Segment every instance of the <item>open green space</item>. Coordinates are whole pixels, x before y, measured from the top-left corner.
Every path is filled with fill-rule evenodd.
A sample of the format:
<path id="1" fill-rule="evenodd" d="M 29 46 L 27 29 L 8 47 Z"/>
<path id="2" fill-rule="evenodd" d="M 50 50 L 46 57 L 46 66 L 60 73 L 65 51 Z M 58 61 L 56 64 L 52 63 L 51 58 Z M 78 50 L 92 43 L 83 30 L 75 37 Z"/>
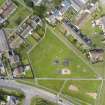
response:
<path id="1" fill-rule="evenodd" d="M 101 81 L 96 80 L 98 81 L 90 80 L 92 81 L 87 80 L 83 81 L 85 80 L 80 81 L 82 80 L 69 80 L 64 83 L 64 81 L 56 80 L 39 80 L 38 83 L 40 85 L 43 87 L 45 87 L 45 89 L 49 89 L 47 90 L 56 94 L 60 92 L 61 89 L 61 93 L 59 95 L 64 97 L 68 99 L 72 102 L 76 104 L 77 105 L 76 103 L 81 103 L 83 105 L 88 105 L 90 104 L 95 105 L 96 100 L 99 93 L 99 92 Z"/>
<path id="2" fill-rule="evenodd" d="M 8 19 L 9 24 L 6 26 L 9 28 L 16 28 L 25 18 L 31 14 L 29 10 L 22 5 L 16 0 L 13 0 L 16 2 L 14 2 L 17 6 L 16 10 Z"/>
<path id="3" fill-rule="evenodd" d="M 87 103 L 94 105 L 95 105 L 95 102 L 97 98 L 96 98 L 99 93 L 98 94 L 98 89 L 99 91 L 101 81 L 67 81 L 62 92 L 63 95 L 67 95 L 68 98 L 69 96 L 73 98 L 79 102 L 82 103 L 86 103 L 84 104 L 89 105 Z"/>
<path id="4" fill-rule="evenodd" d="M 101 28 L 100 28 L 97 26 L 93 27 L 92 24 L 92 19 L 93 21 L 92 17 L 89 17 L 82 27 L 81 26 L 81 31 L 87 35 L 87 36 L 91 38 L 94 45 L 94 48 L 100 48 L 104 49 L 105 47 L 105 43 L 103 43 L 104 36 L 102 32 Z M 95 64 L 91 64 L 95 69 L 97 72 L 97 73 L 101 74 L 101 76 L 105 77 L 105 60 L 104 62 L 100 62 Z M 104 55 L 104 60 L 105 58 L 105 53 Z"/>
<path id="5" fill-rule="evenodd" d="M 33 97 L 31 101 L 31 105 L 57 105 L 57 104 L 50 102 L 39 97 Z"/>
<path id="6" fill-rule="evenodd" d="M 6 1 L 4 0 L 0 0 L 0 6 Z"/>
<path id="7" fill-rule="evenodd" d="M 100 28 L 97 26 L 92 26 L 92 17 L 89 17 L 82 27 L 81 26 L 81 31 L 87 35 L 89 37 L 90 37 L 95 45 L 95 46 L 103 48 L 101 47 L 105 46 L 105 44 L 102 43 L 102 41 L 104 38 L 101 28 Z"/>
<path id="8" fill-rule="evenodd" d="M 30 54 L 30 59 L 32 63 L 33 68 L 33 72 L 34 72 L 36 77 L 65 77 L 63 78 L 70 77 L 95 77 L 95 74 L 93 72 L 87 65 L 82 62 L 82 60 L 69 49 L 50 32 L 52 31 L 47 30 L 46 35 L 43 41 L 35 48 L 33 50 Z M 70 74 L 65 75 L 61 74 L 61 71 L 66 68 L 67 69 L 69 69 L 70 73 Z"/>
<path id="9" fill-rule="evenodd" d="M 38 85 L 42 86 L 43 87 L 47 88 L 52 91 L 52 92 L 57 93 L 61 90 L 60 89 L 62 86 L 64 82 L 64 80 L 38 80 Z"/>

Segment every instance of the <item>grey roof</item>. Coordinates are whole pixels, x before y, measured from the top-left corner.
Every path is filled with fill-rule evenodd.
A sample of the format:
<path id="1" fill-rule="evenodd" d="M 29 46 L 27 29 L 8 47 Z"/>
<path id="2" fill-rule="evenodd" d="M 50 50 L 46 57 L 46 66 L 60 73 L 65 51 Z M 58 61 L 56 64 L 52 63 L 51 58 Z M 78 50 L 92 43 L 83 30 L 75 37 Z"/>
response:
<path id="1" fill-rule="evenodd" d="M 101 22 L 102 20 L 102 24 L 104 25 L 105 28 L 105 16 L 103 18 L 102 16 Z"/>
<path id="2" fill-rule="evenodd" d="M 4 23 L 5 21 L 5 19 L 0 16 L 0 24 Z"/>
<path id="3" fill-rule="evenodd" d="M 9 48 L 6 37 L 5 33 L 3 29 L 0 29 L 0 53 L 5 51 L 6 50 L 10 49 Z"/>

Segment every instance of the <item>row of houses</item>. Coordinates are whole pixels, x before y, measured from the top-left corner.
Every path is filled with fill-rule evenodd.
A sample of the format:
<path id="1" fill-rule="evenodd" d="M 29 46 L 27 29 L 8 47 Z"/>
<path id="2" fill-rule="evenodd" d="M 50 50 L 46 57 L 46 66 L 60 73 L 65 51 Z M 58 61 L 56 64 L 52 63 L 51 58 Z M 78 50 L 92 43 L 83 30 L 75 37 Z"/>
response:
<path id="1" fill-rule="evenodd" d="M 13 0 L 6 0 L 0 8 L 0 24 L 3 24 L 12 13 L 16 10 L 16 5 L 11 1 Z"/>
<path id="2" fill-rule="evenodd" d="M 86 0 L 63 0 L 60 5 L 53 10 L 49 12 L 48 13 L 48 17 L 46 19 L 49 23 L 54 24 L 58 21 L 61 21 L 63 19 L 63 15 L 70 9 L 73 9 L 77 12 L 79 12 L 82 7 L 83 9 L 83 5 L 84 7 L 86 3 Z"/>
<path id="3" fill-rule="evenodd" d="M 10 36 L 9 41 L 11 48 L 15 48 L 20 46 L 20 44 L 24 42 L 27 37 L 31 34 L 33 33 L 31 32 L 37 28 L 37 26 L 42 25 L 42 22 L 39 16 L 31 16 L 26 20 L 25 21 L 25 22 L 20 25 L 16 30 L 12 36 Z M 16 41 L 17 41 L 18 38 L 19 40 L 18 45 Z"/>
<path id="4" fill-rule="evenodd" d="M 91 39 L 89 38 L 80 31 L 78 27 L 73 24 L 68 20 L 64 20 L 64 26 L 67 31 L 67 32 L 71 33 L 72 31 L 72 36 L 76 39 L 77 39 L 79 43 L 83 44 L 84 47 L 89 48 L 92 43 Z"/>
<path id="5" fill-rule="evenodd" d="M 29 70 L 31 70 L 30 65 L 29 64 L 25 65 L 21 65 L 21 59 L 19 55 L 12 49 L 10 48 L 7 38 L 7 36 L 4 29 L 0 29 L 0 78 L 4 77 L 3 78 L 5 77 L 3 76 L 7 76 L 7 72 L 8 68 L 6 66 L 8 65 L 4 63 L 5 59 L 7 61 L 10 66 L 11 64 L 11 69 L 12 75 L 14 78 L 24 76 L 26 71 Z M 27 66 L 29 68 L 26 70 Z M 5 58 L 2 56 L 5 55 Z M 12 67 L 13 65 L 13 69 Z"/>
<path id="6" fill-rule="evenodd" d="M 16 39 L 11 40 L 13 41 L 11 43 L 9 39 L 8 41 L 7 34 L 4 29 L 0 29 L 0 76 L 4 76 L 4 74 L 7 75 L 6 73 L 6 69 L 8 68 L 6 68 L 4 63 L 3 60 L 4 59 L 2 55 L 5 55 L 6 58 L 5 58 L 7 61 L 11 66 L 11 67 L 13 66 L 14 68 L 11 68 L 12 72 L 12 76 L 15 77 L 17 77 L 25 75 L 25 68 L 28 66 L 28 69 L 29 67 L 31 65 L 25 65 L 27 66 L 21 65 L 20 66 L 21 62 L 20 57 L 18 54 L 17 55 L 13 49 L 15 49 L 18 44 L 18 48 L 20 45 L 21 44 L 22 44 L 24 40 L 25 39 L 28 37 L 29 33 L 32 33 L 33 30 L 37 28 L 37 26 L 42 24 L 42 23 L 41 19 L 37 16 L 32 16 L 30 17 L 16 29 L 15 34 L 16 38 L 19 38 L 19 41 L 15 43 L 13 42 L 15 42 L 14 40 Z M 19 43 L 20 40 L 22 43 Z M 31 67 L 30 69 L 28 70 L 31 70 Z M 13 46 L 10 45 L 12 45 L 13 43 Z M 15 64 L 15 67 L 14 66 Z"/>

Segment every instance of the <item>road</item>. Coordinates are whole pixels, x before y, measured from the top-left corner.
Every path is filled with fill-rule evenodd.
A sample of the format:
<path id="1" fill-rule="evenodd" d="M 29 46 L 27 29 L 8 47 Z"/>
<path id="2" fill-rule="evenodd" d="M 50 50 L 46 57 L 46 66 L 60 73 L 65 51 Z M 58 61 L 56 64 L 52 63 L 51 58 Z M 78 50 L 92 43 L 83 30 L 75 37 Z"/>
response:
<path id="1" fill-rule="evenodd" d="M 19 83 L 18 83 L 13 80 L 0 80 L 0 87 L 12 88 L 13 89 L 21 90 L 25 95 L 24 105 L 30 105 L 30 104 L 32 97 L 37 96 L 38 96 L 45 99 L 50 101 L 53 102 L 57 103 L 58 99 L 58 96 L 54 94 L 44 90 L 34 87 Z M 74 105 L 72 103 L 60 97 L 59 97 L 61 101 L 62 99 L 62 104 L 60 103 L 57 105 Z"/>

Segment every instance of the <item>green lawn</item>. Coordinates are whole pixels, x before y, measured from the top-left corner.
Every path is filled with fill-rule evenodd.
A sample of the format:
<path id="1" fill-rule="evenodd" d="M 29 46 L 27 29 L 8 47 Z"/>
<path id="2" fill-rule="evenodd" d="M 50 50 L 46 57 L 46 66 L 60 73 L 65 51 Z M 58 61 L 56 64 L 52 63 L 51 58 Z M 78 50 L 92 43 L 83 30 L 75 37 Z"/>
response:
<path id="1" fill-rule="evenodd" d="M 63 80 L 38 80 L 38 84 L 45 87 L 46 88 L 47 88 L 55 93 L 57 93 L 61 90 L 60 89 L 62 86 L 64 82 Z"/>
<path id="2" fill-rule="evenodd" d="M 90 77 L 88 78 L 92 77 L 95 77 L 95 75 L 89 67 L 81 61 L 79 57 L 77 56 L 69 49 L 60 41 L 54 36 L 53 35 L 48 29 L 46 33 L 46 36 L 42 42 L 34 49 L 33 50 L 30 54 L 30 57 L 32 64 L 34 72 L 37 77 L 66 77 L 64 78 L 69 77 Z M 60 72 L 60 71 L 65 68 L 66 68 L 70 69 L 71 73 L 72 74 L 66 75 L 62 75 Z M 66 58 L 69 62 L 69 65 L 66 65 L 65 67 L 64 62 Z M 56 64 L 54 64 L 55 61 L 59 62 Z"/>
<path id="3" fill-rule="evenodd" d="M 69 96 L 70 96 L 75 99 L 76 99 L 78 100 L 76 101 L 81 100 L 81 103 L 86 103 L 84 102 L 89 103 L 91 103 L 89 104 L 96 105 L 94 104 L 96 100 L 97 99 L 95 99 L 91 96 L 86 93 L 96 93 L 98 96 L 98 93 L 97 93 L 100 86 L 101 81 L 67 81 L 62 92 L 62 94 Z M 78 89 L 73 91 L 71 88 L 71 90 L 69 89 L 70 85 L 74 86 Z"/>
<path id="4" fill-rule="evenodd" d="M 65 98 L 69 99 L 76 104 L 78 102 L 79 102 L 84 105 L 86 105 L 84 104 L 88 105 L 87 103 L 94 105 L 96 104 L 94 104 L 96 100 L 97 99 L 95 99 L 91 96 L 90 96 L 86 93 L 96 93 L 98 96 L 98 91 L 100 87 L 101 81 L 92 81 L 94 80 L 88 81 L 90 80 L 84 81 L 85 80 L 81 81 L 77 80 L 79 81 L 70 80 L 72 81 L 67 80 L 69 81 L 65 82 L 64 88 L 62 90 L 60 95 L 62 96 L 63 94 Z M 59 92 L 62 87 L 64 83 L 64 81 L 57 80 L 53 81 L 55 80 L 39 80 L 38 83 L 40 85 L 43 87 L 44 85 L 45 89 L 49 89 L 47 90 L 55 93 L 59 93 Z M 69 90 L 69 86 L 72 85 L 76 87 L 77 89 L 78 87 L 78 91 Z"/>
<path id="5" fill-rule="evenodd" d="M 6 1 L 4 0 L 0 0 L 0 6 Z"/>
<path id="6" fill-rule="evenodd" d="M 39 97 L 33 97 L 31 101 L 31 105 L 57 105 L 57 104 L 50 102 Z"/>
<path id="7" fill-rule="evenodd" d="M 103 48 L 104 50 L 105 46 L 105 43 L 102 42 L 103 38 L 104 40 L 104 36 L 101 32 L 103 31 L 98 27 L 93 27 L 92 24 L 92 17 L 88 18 L 87 20 L 81 28 L 81 31 L 87 35 L 89 37 L 90 37 L 95 45 L 96 48 Z M 104 78 L 105 76 L 105 71 L 104 73 L 105 69 L 105 60 L 104 62 L 93 64 L 92 65 L 95 69 L 97 72 L 98 73 L 100 73 Z M 105 53 L 104 55 L 104 60 L 105 58 Z"/>
<path id="8" fill-rule="evenodd" d="M 101 28 L 97 27 L 99 26 L 93 27 L 92 24 L 92 17 L 89 17 L 82 27 L 81 26 L 81 31 L 84 33 L 89 37 L 90 37 L 95 45 L 95 46 L 100 47 L 104 47 L 105 45 L 105 44 L 102 43 L 102 39 L 104 38 L 102 32 Z"/>
<path id="9" fill-rule="evenodd" d="M 30 11 L 18 2 L 17 1 L 18 6 L 17 4 L 17 8 L 15 12 L 8 18 L 9 24 L 8 23 L 7 28 L 16 28 L 25 18 L 31 14 Z"/>

